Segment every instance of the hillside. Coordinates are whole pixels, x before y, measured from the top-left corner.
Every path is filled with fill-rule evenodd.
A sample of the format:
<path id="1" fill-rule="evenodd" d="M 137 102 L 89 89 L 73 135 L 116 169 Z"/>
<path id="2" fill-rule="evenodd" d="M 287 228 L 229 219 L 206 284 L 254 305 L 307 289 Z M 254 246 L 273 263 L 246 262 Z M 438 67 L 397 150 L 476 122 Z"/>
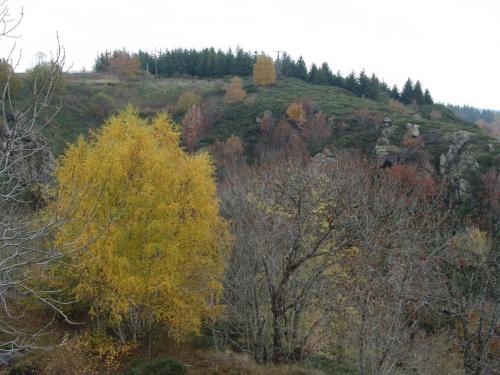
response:
<path id="1" fill-rule="evenodd" d="M 257 120 L 267 111 L 271 111 L 273 118 L 277 121 L 286 116 L 286 109 L 292 101 L 299 99 L 312 103 L 316 111 L 322 111 L 326 116 L 333 135 L 324 142 L 332 149 L 359 149 L 371 157 L 376 157 L 383 161 L 384 157 L 415 162 L 416 158 L 435 174 L 449 174 L 443 168 L 453 169 L 455 174 L 466 174 L 463 166 L 446 165 L 453 159 L 455 164 L 466 158 L 465 163 L 474 164 L 474 171 L 483 173 L 493 167 L 500 165 L 500 142 L 473 124 L 460 119 L 445 107 L 440 105 L 408 106 L 387 98 L 376 101 L 358 97 L 339 87 L 315 85 L 293 78 L 279 79 L 275 85 L 264 87 L 255 86 L 250 80 L 243 81 L 247 95 L 244 101 L 228 105 L 223 103 L 224 88 L 227 82 L 222 79 L 205 80 L 190 78 L 172 78 L 147 81 L 143 78 L 135 81 L 120 80 L 113 76 L 100 74 L 72 74 L 67 76 L 67 92 L 62 110 L 54 121 L 50 132 L 54 139 L 56 154 L 60 153 L 66 142 L 72 142 L 79 135 L 99 126 L 107 114 L 117 111 L 129 104 L 136 106 L 145 117 L 160 111 L 169 111 L 174 114 L 174 119 L 180 123 L 184 113 L 175 111 L 178 97 L 185 91 L 194 91 L 202 97 L 202 103 L 212 111 L 213 123 L 200 140 L 200 146 L 206 146 L 217 140 L 224 140 L 233 135 L 241 138 L 250 162 L 255 156 L 255 147 L 261 137 Z M 415 129 L 419 144 L 418 152 L 404 145 L 405 135 L 413 131 L 408 128 Z M 99 113 L 92 109 L 92 102 L 101 93 L 105 94 L 110 103 Z M 462 138 L 461 131 L 465 131 L 467 139 L 456 142 L 456 137 Z M 442 166 L 442 155 L 451 154 Z M 313 154 L 320 151 L 322 147 L 310 150 Z M 424 153 L 425 162 L 421 160 Z"/>

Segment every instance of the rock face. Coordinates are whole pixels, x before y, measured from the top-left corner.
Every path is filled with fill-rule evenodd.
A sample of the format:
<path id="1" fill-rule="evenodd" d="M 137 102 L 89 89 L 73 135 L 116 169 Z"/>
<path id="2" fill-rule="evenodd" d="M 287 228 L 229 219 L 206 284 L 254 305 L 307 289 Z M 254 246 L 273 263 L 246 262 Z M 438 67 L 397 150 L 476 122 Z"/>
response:
<path id="1" fill-rule="evenodd" d="M 20 160 L 13 165 L 12 172 L 16 174 L 26 186 L 37 183 L 49 184 L 53 182 L 53 174 L 55 167 L 55 159 L 45 140 L 40 138 L 24 139 L 17 152 L 12 156 L 16 159 Z"/>
<path id="2" fill-rule="evenodd" d="M 417 124 L 407 123 L 406 127 L 413 138 L 418 138 L 420 135 L 420 126 Z"/>
<path id="3" fill-rule="evenodd" d="M 17 184 L 31 195 L 31 203 L 35 206 L 39 207 L 51 199 L 49 186 L 53 184 L 54 180 L 53 173 L 55 169 L 55 159 L 46 141 L 41 135 L 32 134 L 22 138 L 16 142 L 15 151 L 9 155 L 9 160 L 10 164 L 7 172 L 14 177 L 16 185 Z M 6 139 L 0 136 L 0 161 L 5 162 L 5 153 Z"/>
<path id="4" fill-rule="evenodd" d="M 375 147 L 375 154 L 379 165 L 383 165 L 387 162 L 393 163 L 397 161 L 400 157 L 402 149 L 391 143 L 390 137 L 397 131 L 397 126 L 392 125 L 392 120 L 389 116 L 384 119 L 384 126 L 382 130 L 381 135 L 377 140 Z"/>
<path id="5" fill-rule="evenodd" d="M 479 166 L 478 162 L 474 158 L 472 153 L 468 151 L 466 145 L 471 139 L 471 133 L 463 130 L 451 134 L 447 137 L 448 145 L 448 152 L 440 154 L 440 160 L 439 167 L 441 176 L 449 181 L 451 185 L 455 190 L 456 194 L 459 199 L 464 199 L 470 196 L 471 190 L 470 174 L 478 170 Z"/>
<path id="6" fill-rule="evenodd" d="M 451 134 L 447 138 L 448 143 L 449 147 L 447 152 L 440 155 L 440 175 L 446 175 L 449 168 L 458 157 L 460 154 L 464 146 L 470 139 L 471 133 L 462 130 Z"/>

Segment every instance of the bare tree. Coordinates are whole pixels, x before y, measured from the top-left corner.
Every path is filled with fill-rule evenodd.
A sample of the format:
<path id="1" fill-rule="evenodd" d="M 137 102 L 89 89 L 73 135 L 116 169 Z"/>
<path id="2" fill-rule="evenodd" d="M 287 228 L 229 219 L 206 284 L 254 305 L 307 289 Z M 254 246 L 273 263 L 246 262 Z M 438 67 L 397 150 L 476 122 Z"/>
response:
<path id="1" fill-rule="evenodd" d="M 247 340 L 247 348 L 260 361 L 271 359 L 275 362 L 301 359 L 311 332 L 315 330 L 325 317 L 320 315 L 307 322 L 303 319 L 306 312 L 317 311 L 317 302 L 332 284 L 324 274 L 333 264 L 337 253 L 348 246 L 348 239 L 342 232 L 344 208 L 339 205 L 333 208 L 333 194 L 338 193 L 331 180 L 321 173 L 321 168 L 306 168 L 306 160 L 282 161 L 259 170 L 248 171 L 247 175 L 227 179 L 221 191 L 223 210 L 232 220 L 237 242 L 227 271 L 226 288 L 226 297 L 229 308 L 237 319 L 242 318 L 243 334 Z M 314 317 L 312 312 L 307 318 Z"/>
<path id="2" fill-rule="evenodd" d="M 453 239 L 452 245 L 447 252 L 443 254 L 439 267 L 444 288 L 444 298 L 440 301 L 442 310 L 454 323 L 454 332 L 461 346 L 463 357 L 463 365 L 466 375 L 477 375 L 496 374 L 500 369 L 500 365 L 498 343 L 500 339 L 500 256 L 499 239 L 490 237 L 485 233 L 476 228 L 468 228 L 458 232 Z"/>
<path id="3" fill-rule="evenodd" d="M 339 318 L 349 327 L 352 348 L 357 354 L 356 360 L 361 374 L 377 373 L 393 374 L 400 370 L 418 350 L 413 344 L 415 336 L 425 323 L 425 318 L 435 313 L 444 290 L 436 265 L 450 241 L 449 211 L 444 204 L 443 197 L 426 178 L 411 180 L 407 175 L 379 169 L 367 161 L 349 156 L 323 154 L 310 160 L 281 161 L 259 168 L 252 168 L 229 175 L 221 186 L 222 210 L 231 220 L 236 240 L 231 260 L 227 267 L 225 294 L 228 316 L 239 337 L 234 341 L 243 342 L 242 349 L 250 352 L 260 361 L 272 360 L 278 362 L 304 359 L 309 354 L 332 344 L 332 324 Z"/>
<path id="4" fill-rule="evenodd" d="M 435 277 L 432 265 L 434 260 L 447 245 L 450 237 L 448 226 L 448 210 L 443 208 L 443 196 L 437 191 L 429 192 L 424 180 L 409 181 L 393 171 L 375 170 L 370 171 L 359 171 L 355 177 L 359 182 L 350 184 L 351 202 L 357 202 L 355 213 L 352 217 L 352 230 L 359 234 L 356 244 L 358 253 L 350 259 L 350 278 L 344 291 L 346 311 L 349 315 L 348 323 L 355 340 L 353 346 L 357 353 L 357 360 L 360 374 L 393 374 L 405 367 L 408 358 L 415 349 L 412 345 L 413 336 L 421 329 L 423 317 L 434 313 Z"/>
<path id="5" fill-rule="evenodd" d="M 51 247 L 49 241 L 52 231 L 58 227 L 61 217 L 41 218 L 36 209 L 40 203 L 39 194 L 50 181 L 54 164 L 48 141 L 44 136 L 43 132 L 60 110 L 60 106 L 52 104 L 53 90 L 63 71 L 64 61 L 64 51 L 59 44 L 53 57 L 34 78 L 33 85 L 25 96 L 25 101 L 11 95 L 11 81 L 20 58 L 14 59 L 15 47 L 5 59 L 13 68 L 3 84 L 0 99 L 0 278 L 0 357 L 4 359 L 13 353 L 37 344 L 37 339 L 41 331 L 33 332 L 24 328 L 22 323 L 29 320 L 19 308 L 19 301 L 25 298 L 38 301 L 53 311 L 53 316 L 60 315 L 65 318 L 61 308 L 61 304 L 56 297 L 57 290 L 48 290 L 42 286 L 52 263 L 62 257 L 64 253 Z M 3 0 L 0 4 L 0 40 L 15 36 L 14 32 L 22 18 L 22 13 L 17 17 L 11 15 L 7 2 Z"/>

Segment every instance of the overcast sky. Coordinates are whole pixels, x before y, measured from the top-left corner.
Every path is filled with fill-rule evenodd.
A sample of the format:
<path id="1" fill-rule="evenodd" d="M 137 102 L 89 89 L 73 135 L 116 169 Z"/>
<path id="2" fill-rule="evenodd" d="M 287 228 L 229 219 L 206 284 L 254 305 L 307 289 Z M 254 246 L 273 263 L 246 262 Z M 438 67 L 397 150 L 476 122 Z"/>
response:
<path id="1" fill-rule="evenodd" d="M 56 30 L 66 50 L 67 60 L 74 70 L 91 69 L 97 52 L 124 47 L 130 51 L 180 47 L 189 48 L 215 47 L 225 49 L 239 45 L 245 49 L 263 51 L 274 56 L 276 50 L 287 50 L 294 58 L 303 55 L 307 63 L 327 61 L 332 69 L 347 74 L 352 70 L 374 72 L 389 84 L 396 84 L 400 87 L 409 76 L 427 86 L 437 101 L 472 105 L 484 108 L 500 109 L 500 0 L 283 0 L 84 0 L 10 0 L 9 5 L 13 14 L 24 8 L 25 16 L 18 31 L 21 36 L 16 43 L 23 53 L 21 69 L 32 66 L 38 51 L 49 54 L 56 44 Z M 3 39 L 0 52 L 4 53 L 7 41 Z"/>

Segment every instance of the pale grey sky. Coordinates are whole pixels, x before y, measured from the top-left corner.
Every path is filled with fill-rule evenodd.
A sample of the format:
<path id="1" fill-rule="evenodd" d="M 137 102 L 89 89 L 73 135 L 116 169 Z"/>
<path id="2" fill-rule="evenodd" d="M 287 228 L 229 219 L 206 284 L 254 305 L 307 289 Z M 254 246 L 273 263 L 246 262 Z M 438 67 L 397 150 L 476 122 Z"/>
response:
<path id="1" fill-rule="evenodd" d="M 302 54 L 308 63 L 327 61 L 333 70 L 348 74 L 351 70 L 373 72 L 390 84 L 402 85 L 407 78 L 420 79 L 424 87 L 428 86 L 436 101 L 472 105 L 484 108 L 500 109 L 500 0 L 275 0 L 87 0 L 83 1 L 63 0 L 10 0 L 9 5 L 14 15 L 23 5 L 25 16 L 18 32 L 23 36 L 16 43 L 23 50 L 22 70 L 33 64 L 35 54 L 40 50 L 48 54 L 56 46 L 56 30 L 66 50 L 67 60 L 74 70 L 91 69 L 96 55 L 99 51 L 124 47 L 129 50 L 150 50 L 180 47 L 191 48 L 215 47 L 225 49 L 239 45 L 247 50 L 258 50 L 274 55 L 274 50 L 287 50 L 294 58 Z M 3 54 L 8 41 L 4 40 L 1 47 Z"/>

